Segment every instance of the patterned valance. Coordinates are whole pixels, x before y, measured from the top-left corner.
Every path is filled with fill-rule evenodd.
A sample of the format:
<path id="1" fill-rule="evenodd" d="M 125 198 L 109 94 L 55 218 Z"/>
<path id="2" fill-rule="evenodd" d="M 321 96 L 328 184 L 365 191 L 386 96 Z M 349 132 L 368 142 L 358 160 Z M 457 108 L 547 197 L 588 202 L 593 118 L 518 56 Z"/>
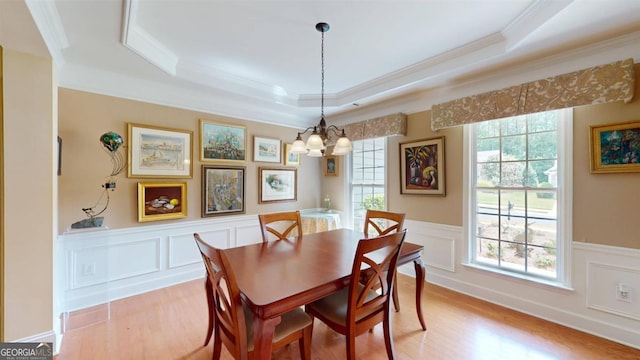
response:
<path id="1" fill-rule="evenodd" d="M 407 117 L 406 114 L 401 113 L 397 113 L 354 123 L 349 124 L 344 127 L 345 132 L 351 141 L 361 140 L 387 136 L 406 135 L 407 124 L 406 126 Z"/>
<path id="2" fill-rule="evenodd" d="M 570 107 L 604 103 L 622 100 L 626 103 L 630 102 L 633 98 L 635 76 L 633 59 L 613 63 L 594 67 L 523 84 L 516 86 L 459 99 L 433 106 L 431 124 L 433 130 L 477 122 Z"/>

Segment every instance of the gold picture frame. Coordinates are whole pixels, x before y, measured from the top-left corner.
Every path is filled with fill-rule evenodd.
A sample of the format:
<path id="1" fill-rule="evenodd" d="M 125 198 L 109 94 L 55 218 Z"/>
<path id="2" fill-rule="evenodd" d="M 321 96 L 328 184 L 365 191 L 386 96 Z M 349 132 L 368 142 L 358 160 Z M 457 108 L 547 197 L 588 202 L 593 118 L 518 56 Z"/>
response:
<path id="1" fill-rule="evenodd" d="M 613 173 L 640 172 L 640 122 L 634 122 L 620 123 L 590 126 L 590 169 L 591 173 Z"/>
<path id="2" fill-rule="evenodd" d="M 295 153 L 291 152 L 292 145 L 291 143 L 287 143 L 286 145 L 285 143 L 285 149 L 284 153 L 285 161 L 284 159 L 285 166 L 299 166 L 300 164 L 301 154 L 299 153 Z"/>
<path id="3" fill-rule="evenodd" d="M 193 161 L 192 152 L 193 131 L 131 123 L 128 123 L 128 156 L 127 177 L 132 178 L 192 178 Z"/>
<path id="4" fill-rule="evenodd" d="M 143 222 L 183 218 L 187 216 L 187 182 L 138 182 L 138 222 Z"/>
<path id="5" fill-rule="evenodd" d="M 245 126 L 221 123 L 200 119 L 200 151 L 200 162 L 212 162 L 228 164 L 246 164 L 247 160 L 247 130 Z"/>

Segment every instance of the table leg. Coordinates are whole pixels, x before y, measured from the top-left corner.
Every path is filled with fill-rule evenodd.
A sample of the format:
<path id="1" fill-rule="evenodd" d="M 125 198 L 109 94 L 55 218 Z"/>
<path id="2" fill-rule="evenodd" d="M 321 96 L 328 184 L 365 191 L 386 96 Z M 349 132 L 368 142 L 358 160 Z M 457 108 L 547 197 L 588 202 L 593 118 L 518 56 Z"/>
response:
<path id="1" fill-rule="evenodd" d="M 425 278 L 425 266 L 422 260 L 419 258 L 414 260 L 414 264 L 416 275 L 416 309 L 419 320 L 423 330 L 426 331 L 426 327 L 422 312 L 421 301 Z"/>
<path id="2" fill-rule="evenodd" d="M 254 328 L 254 359 L 265 360 L 271 360 L 272 345 L 275 328 L 281 321 L 281 317 L 277 317 L 268 319 L 264 319 L 254 315 L 253 330 Z"/>

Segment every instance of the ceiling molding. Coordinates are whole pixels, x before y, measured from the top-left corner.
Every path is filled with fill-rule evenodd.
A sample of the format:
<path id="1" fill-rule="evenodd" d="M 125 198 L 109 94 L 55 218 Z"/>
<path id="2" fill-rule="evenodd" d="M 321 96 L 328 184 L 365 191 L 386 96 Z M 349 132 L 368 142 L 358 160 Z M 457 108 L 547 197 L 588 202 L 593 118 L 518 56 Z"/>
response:
<path id="1" fill-rule="evenodd" d="M 54 2 L 31 0 L 26 0 L 26 4 L 43 39 L 54 61 L 58 68 L 62 67 L 65 63 L 65 59 L 63 55 L 62 50 L 70 46 L 70 44 L 66 35 L 59 15 Z"/>
<path id="2" fill-rule="evenodd" d="M 533 3 L 521 14 L 503 29 L 502 33 L 507 40 L 506 50 L 508 51 L 516 47 L 538 28 L 551 19 L 575 0 L 538 0 Z"/>
<path id="3" fill-rule="evenodd" d="M 168 74 L 176 77 L 178 60 L 178 56 L 139 26 L 136 21 L 138 9 L 139 0 L 125 0 L 123 7 L 122 36 L 121 40 L 123 45 Z"/>

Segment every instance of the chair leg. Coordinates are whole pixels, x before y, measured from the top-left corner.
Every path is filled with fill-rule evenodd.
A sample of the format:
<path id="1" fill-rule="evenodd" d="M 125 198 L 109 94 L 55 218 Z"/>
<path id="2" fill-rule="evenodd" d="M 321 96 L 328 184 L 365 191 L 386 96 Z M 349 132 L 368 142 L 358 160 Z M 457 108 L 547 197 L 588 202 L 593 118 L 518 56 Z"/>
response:
<path id="1" fill-rule="evenodd" d="M 355 347 L 355 335 L 351 334 L 347 331 L 346 338 L 346 344 L 347 360 L 356 360 Z"/>
<path id="2" fill-rule="evenodd" d="M 303 337 L 299 341 L 300 355 L 301 359 L 306 360 L 311 360 L 311 344 L 313 324 L 313 320 L 310 325 L 303 330 Z"/>
<path id="3" fill-rule="evenodd" d="M 390 314 L 390 311 L 388 311 L 383 322 L 385 345 L 388 357 L 389 360 L 395 360 L 395 352 L 392 334 Z"/>
<path id="4" fill-rule="evenodd" d="M 219 360 L 221 356 L 222 341 L 220 337 L 216 333 L 216 336 L 214 336 L 214 346 L 212 359 L 215 360 Z"/>
<path id="5" fill-rule="evenodd" d="M 205 287 L 207 299 L 208 309 L 208 326 L 206 338 L 203 346 L 207 346 L 211 338 L 213 333 L 214 323 L 214 300 L 212 295 L 213 293 L 212 285 L 209 280 L 208 275 L 205 279 Z"/>
<path id="6" fill-rule="evenodd" d="M 398 312 L 401 310 L 400 309 L 397 285 L 397 274 L 398 273 L 394 274 L 394 280 L 392 298 L 393 296 L 394 309 L 395 307 L 396 312 Z"/>

